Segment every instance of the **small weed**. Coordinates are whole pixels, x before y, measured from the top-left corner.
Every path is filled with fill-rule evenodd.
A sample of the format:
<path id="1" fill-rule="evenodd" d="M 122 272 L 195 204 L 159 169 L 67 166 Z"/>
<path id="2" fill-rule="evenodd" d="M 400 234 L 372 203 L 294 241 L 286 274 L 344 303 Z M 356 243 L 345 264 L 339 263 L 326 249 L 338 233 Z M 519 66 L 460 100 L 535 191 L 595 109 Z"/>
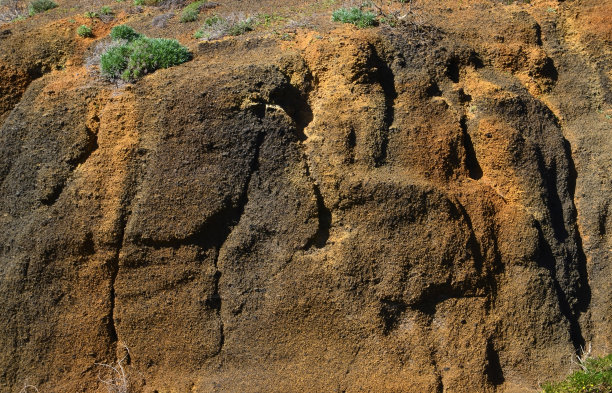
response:
<path id="1" fill-rule="evenodd" d="M 28 7 L 28 12 L 30 16 L 32 16 L 38 13 L 41 13 L 46 11 L 57 7 L 58 6 L 54 1 L 50 0 L 34 0 L 32 1 L 31 1 Z"/>
<path id="2" fill-rule="evenodd" d="M 564 381 L 553 383 L 545 383 L 542 387 L 544 393 L 608 393 L 612 392 L 612 354 L 598 358 L 593 358 L 589 356 L 590 351 L 578 357 L 578 365 L 581 369 L 572 373 Z"/>
<path id="3" fill-rule="evenodd" d="M 129 348 L 124 344 L 125 353 L 124 357 L 117 361 L 116 365 L 100 363 L 95 363 L 95 365 L 108 369 L 110 374 L 105 378 L 98 376 L 99 380 L 106 385 L 108 393 L 129 393 L 129 375 L 124 365 L 130 355 Z"/>
<path id="4" fill-rule="evenodd" d="M 207 2 L 207 0 L 199 0 L 195 2 L 190 4 L 184 8 L 181 14 L 180 21 L 184 23 L 196 21 L 199 15 L 201 9 Z"/>
<path id="5" fill-rule="evenodd" d="M 82 25 L 77 28 L 77 34 L 80 36 L 84 38 L 89 37 L 93 37 L 93 33 L 91 28 L 85 25 Z"/>
<path id="6" fill-rule="evenodd" d="M 257 15 L 257 25 L 260 25 L 267 28 L 274 24 L 278 22 L 285 21 L 283 20 L 287 19 L 277 14 L 268 14 L 265 13 Z"/>
<path id="7" fill-rule="evenodd" d="M 89 11 L 84 13 L 84 17 L 92 19 L 100 17 L 99 16 L 99 14 L 97 12 L 93 11 Z"/>
<path id="8" fill-rule="evenodd" d="M 101 6 L 99 13 L 101 14 L 99 15 L 104 15 L 108 16 L 109 15 L 113 15 L 114 13 L 114 12 L 110 6 L 103 6 L 102 8 Z"/>
<path id="9" fill-rule="evenodd" d="M 341 8 L 333 11 L 332 16 L 332 20 L 336 22 L 349 23 L 354 25 L 360 28 L 364 28 L 374 26 L 376 23 L 376 18 L 375 14 L 369 11 L 364 11 L 358 7 L 353 7 L 351 8 Z"/>

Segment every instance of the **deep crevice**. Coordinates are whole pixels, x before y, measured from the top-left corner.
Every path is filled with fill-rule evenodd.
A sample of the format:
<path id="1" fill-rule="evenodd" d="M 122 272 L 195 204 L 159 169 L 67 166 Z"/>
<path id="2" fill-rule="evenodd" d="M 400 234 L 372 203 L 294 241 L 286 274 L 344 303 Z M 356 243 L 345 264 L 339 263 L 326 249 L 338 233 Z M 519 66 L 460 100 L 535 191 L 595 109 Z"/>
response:
<path id="1" fill-rule="evenodd" d="M 407 304 L 401 301 L 396 301 L 388 299 L 382 299 L 379 314 L 382 320 L 383 324 L 383 334 L 387 335 L 397 327 L 400 321 L 401 316 L 405 312 L 407 308 Z"/>
<path id="2" fill-rule="evenodd" d="M 547 269 L 550 275 L 561 313 L 569 323 L 569 334 L 576 353 L 580 353 L 581 349 L 584 348 L 585 341 L 579 321 L 578 315 L 573 310 L 567 295 L 563 289 L 559 280 L 556 263 L 556 259 L 550 245 L 546 240 L 540 223 L 536 220 L 535 224 L 539 235 L 539 246 L 540 254 L 538 260 L 539 265 Z"/>
<path id="3" fill-rule="evenodd" d="M 306 243 L 304 249 L 308 250 L 314 247 L 319 249 L 325 247 L 329 238 L 332 221 L 332 217 L 331 210 L 326 205 L 322 194 L 318 185 L 312 177 L 306 156 L 304 160 L 306 172 L 306 176 L 312 184 L 313 190 L 316 200 L 317 209 L 318 227 L 316 232 Z"/>
<path id="4" fill-rule="evenodd" d="M 224 323 L 222 315 L 222 304 L 223 300 L 219 288 L 220 280 L 222 276 L 222 272 L 218 267 L 220 252 L 235 226 L 239 223 L 244 213 L 248 200 L 248 193 L 253 176 L 259 169 L 259 161 L 260 151 L 265 139 L 265 133 L 261 132 L 255 137 L 253 157 L 250 163 L 248 175 L 246 179 L 239 199 L 236 206 L 228 210 L 220 212 L 211 219 L 207 220 L 194 235 L 185 240 L 189 243 L 197 245 L 203 249 L 215 248 L 217 252 L 214 263 L 215 272 L 213 277 L 214 287 L 212 295 L 207 299 L 205 303 L 210 309 L 215 310 L 219 321 L 219 330 L 220 335 L 218 348 L 212 356 L 216 356 L 220 354 L 223 349 L 225 342 L 225 338 Z M 205 234 L 204 228 L 224 228 L 220 231 L 215 231 L 216 235 Z M 179 242 L 183 244 L 185 241 Z"/>
<path id="5" fill-rule="evenodd" d="M 492 342 L 488 339 L 486 346 L 486 351 L 485 358 L 486 362 L 485 371 L 488 380 L 493 386 L 498 386 L 504 383 L 505 379 L 498 352 L 496 351 Z"/>
<path id="6" fill-rule="evenodd" d="M 369 66 L 376 69 L 375 79 L 380 85 L 384 94 L 385 106 L 383 124 L 383 128 L 380 132 L 377 148 L 373 155 L 374 162 L 374 166 L 377 167 L 384 165 L 387 159 L 387 153 L 389 138 L 389 130 L 394 121 L 395 113 L 395 101 L 398 95 L 395 86 L 395 78 L 393 72 L 387 63 L 383 59 L 378 52 L 376 48 L 372 45 L 372 55 L 369 61 Z"/>
<path id="7" fill-rule="evenodd" d="M 460 120 L 460 126 L 462 131 L 465 153 L 466 155 L 465 162 L 468 172 L 468 176 L 472 179 L 477 180 L 481 179 L 483 175 L 483 171 L 478 161 L 472 140 L 468 132 L 467 120 L 466 116 L 462 116 Z"/>

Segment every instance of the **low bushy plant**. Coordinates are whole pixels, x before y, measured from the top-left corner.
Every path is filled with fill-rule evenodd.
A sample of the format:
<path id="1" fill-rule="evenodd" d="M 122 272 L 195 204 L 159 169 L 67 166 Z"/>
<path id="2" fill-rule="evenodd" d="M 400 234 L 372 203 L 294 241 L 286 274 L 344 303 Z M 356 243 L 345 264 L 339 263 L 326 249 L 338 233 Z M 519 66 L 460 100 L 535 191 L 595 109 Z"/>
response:
<path id="1" fill-rule="evenodd" d="M 550 383 L 545 383 L 542 387 L 544 393 L 612 393 L 612 354 L 607 356 L 598 358 L 579 358 L 579 365 L 582 369 L 571 374 L 564 380 L 560 382 Z"/>
<path id="2" fill-rule="evenodd" d="M 142 35 L 129 26 L 125 25 L 120 25 L 113 27 L 109 35 L 113 41 L 124 40 L 128 41 L 132 41 L 142 37 Z"/>
<path id="3" fill-rule="evenodd" d="M 204 6 L 207 2 L 207 0 L 199 0 L 190 4 L 184 8 L 181 14 L 180 21 L 184 23 L 196 21 L 199 15 L 202 6 Z"/>
<path id="4" fill-rule="evenodd" d="M 166 68 L 186 62 L 190 59 L 190 54 L 187 48 L 183 46 L 176 40 L 160 38 L 149 38 L 136 32 L 127 26 L 122 25 L 114 27 L 111 33 L 111 37 L 116 43 L 100 56 L 100 68 L 103 76 L 111 80 L 122 79 L 126 81 L 132 81 L 158 69 Z"/>
<path id="5" fill-rule="evenodd" d="M 92 29 L 85 25 L 82 25 L 77 28 L 77 34 L 82 37 L 92 37 L 93 35 Z"/>
<path id="6" fill-rule="evenodd" d="M 57 7 L 57 5 L 54 1 L 50 0 L 35 0 L 31 1 L 28 7 L 28 12 L 30 16 L 52 9 Z"/>
<path id="7" fill-rule="evenodd" d="M 364 28 L 374 26 L 376 23 L 376 15 L 369 11 L 365 11 L 358 7 L 353 7 L 349 8 L 341 8 L 333 11 L 332 16 L 332 20 L 336 22 L 349 23 L 354 25 L 360 28 Z"/>
<path id="8" fill-rule="evenodd" d="M 99 16 L 99 14 L 97 12 L 93 11 L 88 11 L 84 13 L 84 17 L 92 19 L 100 17 Z"/>

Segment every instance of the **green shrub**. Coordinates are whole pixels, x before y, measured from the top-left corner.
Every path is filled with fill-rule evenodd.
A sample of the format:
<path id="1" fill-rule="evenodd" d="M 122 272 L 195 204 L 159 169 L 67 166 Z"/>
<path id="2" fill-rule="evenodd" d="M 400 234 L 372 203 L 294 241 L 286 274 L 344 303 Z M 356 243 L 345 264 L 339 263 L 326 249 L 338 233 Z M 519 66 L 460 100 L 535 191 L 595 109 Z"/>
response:
<path id="1" fill-rule="evenodd" d="M 374 13 L 368 11 L 364 11 L 356 6 L 351 8 L 341 8 L 333 11 L 332 16 L 332 20 L 336 22 L 349 23 L 353 24 L 360 28 L 370 27 L 376 25 L 376 17 Z"/>
<path id="2" fill-rule="evenodd" d="M 77 34 L 82 37 L 92 37 L 93 35 L 92 29 L 85 25 L 82 25 L 77 28 Z"/>
<path id="3" fill-rule="evenodd" d="M 111 39 L 115 41 L 119 40 L 123 40 L 132 41 L 142 37 L 142 35 L 134 30 L 134 29 L 126 25 L 117 25 L 111 30 L 110 35 Z"/>
<path id="4" fill-rule="evenodd" d="M 182 11 L 180 21 L 184 23 L 191 22 L 197 20 L 201 7 L 208 1 L 204 0 L 200 0 L 186 6 Z"/>
<path id="5" fill-rule="evenodd" d="M 542 387 L 544 393 L 612 393 L 612 354 L 599 358 L 588 358 L 580 361 L 580 365 L 582 369 L 571 374 L 563 381 L 554 383 L 545 383 Z"/>
<path id="6" fill-rule="evenodd" d="M 175 40 L 159 38 L 155 39 L 145 38 L 141 38 L 129 44 L 132 51 L 129 58 L 127 66 L 121 76 L 125 80 L 135 80 L 154 70 L 166 68 L 186 62 L 190 57 L 189 51 Z"/>
<path id="7" fill-rule="evenodd" d="M 89 11 L 84 13 L 84 17 L 92 19 L 97 18 L 99 17 L 98 13 L 94 11 Z"/>
<path id="8" fill-rule="evenodd" d="M 35 0 L 31 1 L 28 7 L 28 12 L 30 16 L 52 9 L 57 7 L 57 5 L 54 1 L 50 0 Z"/>
<path id="9" fill-rule="evenodd" d="M 110 6 L 102 6 L 99 13 L 102 15 L 112 15 L 114 12 Z"/>
<path id="10" fill-rule="evenodd" d="M 127 67 L 128 60 L 131 53 L 131 48 L 127 45 L 123 45 L 113 46 L 100 56 L 100 68 L 103 76 L 109 79 L 116 79 L 120 78 L 123 72 Z"/>
<path id="11" fill-rule="evenodd" d="M 116 26 L 111 33 L 112 40 L 127 40 L 127 42 L 110 47 L 100 58 L 100 67 L 103 76 L 111 80 L 120 78 L 126 81 L 135 80 L 158 69 L 166 68 L 186 62 L 190 59 L 190 54 L 187 48 L 183 46 L 176 40 L 160 38 L 149 38 L 137 33 L 130 28 L 131 32 L 124 28 L 115 31 L 120 26 Z M 125 37 L 136 37 L 131 40 Z M 114 31 L 116 38 L 112 36 Z"/>

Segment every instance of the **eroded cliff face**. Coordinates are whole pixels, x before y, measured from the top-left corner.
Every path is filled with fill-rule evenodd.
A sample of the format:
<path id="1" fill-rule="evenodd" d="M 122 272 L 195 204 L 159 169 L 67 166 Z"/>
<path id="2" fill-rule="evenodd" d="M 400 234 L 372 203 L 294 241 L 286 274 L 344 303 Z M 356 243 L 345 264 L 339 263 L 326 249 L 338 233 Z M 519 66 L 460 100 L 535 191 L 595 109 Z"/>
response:
<path id="1" fill-rule="evenodd" d="M 191 42 L 194 59 L 180 66 L 156 72 L 133 84 L 116 86 L 93 77 L 82 64 L 88 47 L 70 34 L 42 35 L 63 48 L 58 52 L 39 42 L 27 58 L 16 49 L 32 38 L 68 22 L 39 19 L 38 26 L 4 25 L 0 38 L 0 92 L 0 311 L 0 387 L 16 392 L 26 380 L 46 392 L 103 391 L 98 363 L 114 364 L 129 346 L 130 388 L 136 392 L 354 392 L 524 392 L 566 372 L 570 356 L 589 342 L 596 351 L 610 351 L 611 323 L 610 205 L 611 53 L 611 4 L 592 1 L 543 2 L 507 6 L 493 1 L 461 4 L 425 3 L 405 25 L 364 30 L 343 27 L 318 31 L 300 29 L 290 43 L 261 34 L 204 43 Z M 150 15 L 119 15 L 116 22 L 144 23 Z"/>

